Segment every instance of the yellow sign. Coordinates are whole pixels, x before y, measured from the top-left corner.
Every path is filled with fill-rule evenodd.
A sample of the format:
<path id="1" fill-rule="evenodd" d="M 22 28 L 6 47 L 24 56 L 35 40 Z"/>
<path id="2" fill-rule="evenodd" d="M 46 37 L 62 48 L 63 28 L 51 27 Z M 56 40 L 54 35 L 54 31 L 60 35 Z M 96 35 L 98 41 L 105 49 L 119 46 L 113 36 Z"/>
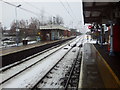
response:
<path id="1" fill-rule="evenodd" d="M 40 32 L 37 34 L 40 35 Z"/>

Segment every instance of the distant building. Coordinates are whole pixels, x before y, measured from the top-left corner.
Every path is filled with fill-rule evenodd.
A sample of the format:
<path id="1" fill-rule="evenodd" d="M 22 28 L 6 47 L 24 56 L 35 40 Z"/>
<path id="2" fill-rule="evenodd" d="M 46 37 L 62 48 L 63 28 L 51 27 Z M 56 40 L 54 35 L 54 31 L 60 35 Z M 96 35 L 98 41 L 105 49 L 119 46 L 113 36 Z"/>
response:
<path id="1" fill-rule="evenodd" d="M 69 29 L 65 27 L 60 25 L 47 25 L 45 26 L 40 26 L 40 31 L 39 31 L 41 39 L 44 40 L 56 40 L 66 37 L 64 36 L 68 36 L 65 34 L 65 30 L 66 31 Z"/>

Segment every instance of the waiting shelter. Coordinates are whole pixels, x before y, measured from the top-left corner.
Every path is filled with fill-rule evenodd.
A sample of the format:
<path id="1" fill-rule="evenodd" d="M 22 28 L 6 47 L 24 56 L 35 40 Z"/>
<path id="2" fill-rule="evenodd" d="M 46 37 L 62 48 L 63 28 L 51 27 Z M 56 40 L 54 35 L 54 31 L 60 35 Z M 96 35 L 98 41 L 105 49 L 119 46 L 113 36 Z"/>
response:
<path id="1" fill-rule="evenodd" d="M 41 40 L 49 40 L 47 41 L 52 40 L 56 40 L 64 38 L 64 31 L 69 29 L 65 27 L 60 25 L 47 25 L 45 26 L 40 26 L 39 33 Z"/>

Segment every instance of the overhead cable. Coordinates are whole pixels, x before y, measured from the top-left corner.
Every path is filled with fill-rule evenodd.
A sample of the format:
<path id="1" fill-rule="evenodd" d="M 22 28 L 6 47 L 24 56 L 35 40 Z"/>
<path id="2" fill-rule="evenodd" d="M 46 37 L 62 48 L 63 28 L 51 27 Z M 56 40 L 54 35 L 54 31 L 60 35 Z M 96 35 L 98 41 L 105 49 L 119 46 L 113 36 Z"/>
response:
<path id="1" fill-rule="evenodd" d="M 20 9 L 33 14 L 37 16 L 38 16 L 38 14 L 30 10 L 20 7 L 19 6 Z M 17 6 L 11 3 L 7 2 L 3 0 L 0 0 L 1 1 L 7 4 L 12 6 L 17 7 Z"/>

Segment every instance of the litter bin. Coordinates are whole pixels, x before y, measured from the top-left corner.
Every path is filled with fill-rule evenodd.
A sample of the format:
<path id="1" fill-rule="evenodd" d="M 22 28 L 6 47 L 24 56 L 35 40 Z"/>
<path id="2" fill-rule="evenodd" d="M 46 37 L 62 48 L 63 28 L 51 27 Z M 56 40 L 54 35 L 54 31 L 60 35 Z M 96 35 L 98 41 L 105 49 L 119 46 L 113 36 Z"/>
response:
<path id="1" fill-rule="evenodd" d="M 28 44 L 28 40 L 23 40 L 23 45 L 27 45 Z"/>

